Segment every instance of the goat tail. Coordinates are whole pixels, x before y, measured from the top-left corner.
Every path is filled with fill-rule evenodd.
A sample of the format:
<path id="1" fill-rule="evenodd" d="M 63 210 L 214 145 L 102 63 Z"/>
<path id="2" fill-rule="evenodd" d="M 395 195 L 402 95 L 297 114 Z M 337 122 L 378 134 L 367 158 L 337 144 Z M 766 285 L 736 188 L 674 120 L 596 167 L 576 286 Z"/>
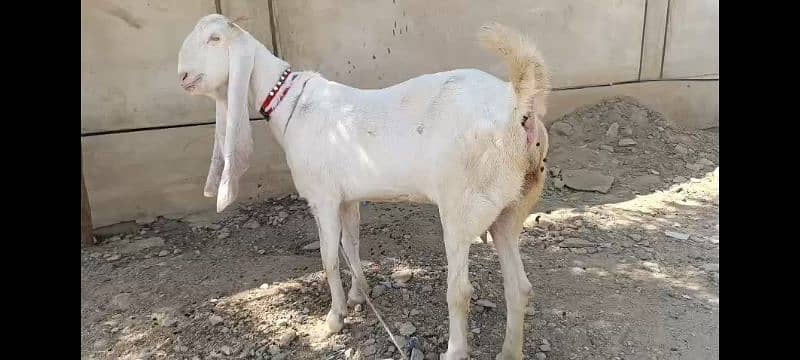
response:
<path id="1" fill-rule="evenodd" d="M 516 106 L 520 117 L 526 116 L 533 111 L 537 112 L 539 116 L 543 115 L 545 99 L 550 90 L 550 77 L 546 66 L 535 45 L 519 32 L 506 26 L 496 23 L 491 23 L 481 27 L 479 34 L 479 40 L 486 49 L 496 52 L 504 58 L 509 67 L 509 78 L 516 96 Z"/>
<path id="2" fill-rule="evenodd" d="M 509 67 L 509 77 L 515 96 L 515 107 L 512 115 L 514 120 L 508 124 L 513 127 L 522 123 L 527 139 L 529 171 L 543 168 L 548 149 L 548 138 L 545 127 L 541 120 L 546 111 L 546 99 L 551 89 L 549 72 L 535 45 L 519 32 L 508 27 L 497 23 L 491 23 L 481 27 L 479 34 L 479 39 L 484 47 L 501 55 Z M 511 133 L 518 134 L 517 130 Z"/>

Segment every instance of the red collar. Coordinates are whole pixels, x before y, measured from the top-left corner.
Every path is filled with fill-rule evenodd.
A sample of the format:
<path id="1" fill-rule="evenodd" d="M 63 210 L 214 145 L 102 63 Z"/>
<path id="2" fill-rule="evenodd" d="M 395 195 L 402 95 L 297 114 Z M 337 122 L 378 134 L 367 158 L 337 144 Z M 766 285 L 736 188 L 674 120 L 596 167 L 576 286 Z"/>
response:
<path id="1" fill-rule="evenodd" d="M 290 80 L 291 69 L 286 69 L 281 75 L 277 83 L 270 91 L 259 110 L 262 115 L 269 121 L 272 112 L 288 92 L 291 87 L 290 81 L 291 82 L 299 75 L 294 73 Z"/>

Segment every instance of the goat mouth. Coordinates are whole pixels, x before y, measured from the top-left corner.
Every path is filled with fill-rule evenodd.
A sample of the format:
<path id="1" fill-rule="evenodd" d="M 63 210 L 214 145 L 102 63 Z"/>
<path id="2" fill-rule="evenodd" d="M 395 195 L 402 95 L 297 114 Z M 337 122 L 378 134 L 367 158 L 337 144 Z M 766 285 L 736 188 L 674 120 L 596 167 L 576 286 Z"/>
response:
<path id="1" fill-rule="evenodd" d="M 186 91 L 190 92 L 194 91 L 197 87 L 198 83 L 202 80 L 203 76 L 203 74 L 201 74 L 197 76 L 189 83 L 182 84 L 182 88 Z"/>

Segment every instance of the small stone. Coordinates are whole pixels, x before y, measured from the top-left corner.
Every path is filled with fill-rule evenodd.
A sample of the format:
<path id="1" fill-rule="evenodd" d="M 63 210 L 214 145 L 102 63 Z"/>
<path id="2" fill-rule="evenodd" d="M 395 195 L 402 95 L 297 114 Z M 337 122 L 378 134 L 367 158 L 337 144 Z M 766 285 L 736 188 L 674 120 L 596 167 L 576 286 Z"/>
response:
<path id="1" fill-rule="evenodd" d="M 560 175 L 561 171 L 560 167 L 554 166 L 548 169 L 548 170 L 551 176 L 556 177 Z"/>
<path id="2" fill-rule="evenodd" d="M 413 324 L 409 322 L 404 322 L 406 323 L 401 323 L 397 325 L 398 330 L 401 335 L 405 336 L 409 336 L 415 333 L 416 332 L 416 328 Z"/>
<path id="3" fill-rule="evenodd" d="M 485 308 L 496 308 L 497 306 L 496 304 L 488 300 L 484 299 L 481 299 L 476 301 L 476 304 Z"/>
<path id="4" fill-rule="evenodd" d="M 353 348 L 347 348 L 344 353 L 345 359 L 351 359 L 353 355 L 354 351 Z"/>
<path id="5" fill-rule="evenodd" d="M 108 342 L 106 339 L 98 339 L 100 340 L 96 340 L 93 344 L 93 348 L 96 350 L 100 350 L 106 347 L 106 346 Z"/>
<path id="6" fill-rule="evenodd" d="M 534 356 L 536 360 L 545 360 L 547 358 L 546 354 L 542 352 L 539 352 L 534 355 Z"/>
<path id="7" fill-rule="evenodd" d="M 624 138 L 619 140 L 618 145 L 623 147 L 634 146 L 638 144 L 635 140 L 628 138 Z"/>
<path id="8" fill-rule="evenodd" d="M 129 309 L 132 304 L 131 293 L 121 293 L 119 294 L 114 296 L 112 299 L 111 303 L 116 307 L 122 309 Z"/>
<path id="9" fill-rule="evenodd" d="M 555 178 L 553 182 L 554 186 L 558 189 L 563 189 L 565 186 L 565 182 L 560 178 Z"/>
<path id="10" fill-rule="evenodd" d="M 168 255 L 169 255 L 170 251 L 166 250 L 163 250 L 158 253 L 159 258 L 160 257 L 164 257 Z"/>
<path id="11" fill-rule="evenodd" d="M 98 258 L 102 256 L 102 254 L 98 252 L 94 252 L 90 254 L 90 257 L 93 258 Z"/>
<path id="12" fill-rule="evenodd" d="M 223 318 L 220 316 L 216 315 L 212 315 L 209 319 L 210 324 L 213 326 L 219 325 L 223 323 Z"/>
<path id="13" fill-rule="evenodd" d="M 220 232 L 219 234 L 218 232 L 217 238 L 218 240 L 222 240 L 230 236 L 231 235 L 227 232 Z"/>
<path id="14" fill-rule="evenodd" d="M 279 347 L 277 345 L 273 344 L 269 346 L 269 350 L 268 350 L 271 355 L 277 355 L 281 351 Z"/>
<path id="15" fill-rule="evenodd" d="M 549 342 L 545 339 L 543 339 L 543 341 L 542 345 L 539 346 L 539 350 L 543 352 L 550 352 L 551 350 L 551 346 Z"/>
<path id="16" fill-rule="evenodd" d="M 385 293 L 386 291 L 386 287 L 382 285 L 378 284 L 379 285 L 375 285 L 372 290 L 372 297 L 379 297 Z"/>
<path id="17" fill-rule="evenodd" d="M 261 255 L 263 255 L 267 252 L 263 249 L 259 249 L 261 250 L 258 250 L 258 254 Z"/>
<path id="18" fill-rule="evenodd" d="M 675 152 L 682 155 L 687 155 L 690 151 L 690 150 L 681 144 L 677 144 L 675 147 Z"/>
<path id="19" fill-rule="evenodd" d="M 618 137 L 619 125 L 619 124 L 615 122 L 616 123 L 611 124 L 605 134 L 606 137 L 610 139 L 615 139 Z"/>
<path id="20" fill-rule="evenodd" d="M 407 240 L 411 238 L 411 235 L 405 234 L 403 235 L 403 239 Z"/>
<path id="21" fill-rule="evenodd" d="M 711 272 L 719 272 L 719 264 L 717 263 L 710 263 L 703 265 L 703 269 L 706 271 Z"/>
<path id="22" fill-rule="evenodd" d="M 173 250 L 173 254 L 175 254 L 176 255 L 181 253 L 182 251 L 183 250 L 177 248 Z"/>
<path id="23" fill-rule="evenodd" d="M 476 328 L 471 329 L 471 332 L 475 334 L 480 334 L 481 330 L 481 329 L 476 327 Z"/>
<path id="24" fill-rule="evenodd" d="M 242 226 L 249 229 L 256 229 L 260 227 L 260 226 L 259 222 L 255 219 L 251 219 L 247 222 Z"/>
<path id="25" fill-rule="evenodd" d="M 573 134 L 574 133 L 574 129 L 572 125 L 571 124 L 564 121 L 559 121 L 561 122 L 554 123 L 551 127 L 551 131 L 552 131 L 556 134 L 563 136 L 569 136 Z"/>
<path id="26" fill-rule="evenodd" d="M 413 274 L 412 270 L 407 269 L 403 269 L 405 270 L 399 270 L 390 275 L 392 279 L 399 283 L 405 283 L 412 278 Z"/>
<path id="27" fill-rule="evenodd" d="M 109 261 L 115 261 L 120 259 L 121 257 L 122 256 L 118 254 L 114 254 L 107 259 Z"/>
<path id="28" fill-rule="evenodd" d="M 691 237 L 689 236 L 691 235 L 687 234 L 668 230 L 664 232 L 666 236 L 680 240 L 687 240 Z"/>
<path id="29" fill-rule="evenodd" d="M 365 356 L 370 356 L 376 353 L 377 351 L 377 347 L 375 344 L 371 344 L 363 347 L 361 353 Z"/>
<path id="30" fill-rule="evenodd" d="M 357 304 L 354 306 L 354 310 L 357 312 L 361 312 L 363 309 L 363 308 L 362 304 Z"/>
<path id="31" fill-rule="evenodd" d="M 602 150 L 612 153 L 614 152 L 614 148 L 612 146 L 608 145 L 601 145 L 600 144 L 599 149 Z"/>
<path id="32" fill-rule="evenodd" d="M 683 183 L 687 181 L 688 179 L 682 176 L 675 176 L 672 181 L 674 182 L 672 183 Z"/>
<path id="33" fill-rule="evenodd" d="M 425 359 L 424 354 L 420 348 L 416 347 L 412 349 L 410 360 L 421 360 Z"/>
<path id="34" fill-rule="evenodd" d="M 623 128 L 623 134 L 627 136 L 631 136 L 633 135 L 633 131 L 631 127 L 627 127 Z"/>
<path id="35" fill-rule="evenodd" d="M 280 211 L 278 214 L 278 218 L 282 220 L 288 217 L 288 213 L 284 211 Z"/>
<path id="36" fill-rule="evenodd" d="M 426 293 L 434 291 L 433 290 L 432 286 L 428 285 L 423 285 L 421 289 L 421 290 Z"/>
<path id="37" fill-rule="evenodd" d="M 296 337 L 296 333 L 295 331 L 290 329 L 290 330 L 283 334 L 278 341 L 278 345 L 281 347 L 285 347 L 291 343 Z"/>
<path id="38" fill-rule="evenodd" d="M 587 170 L 564 170 L 562 177 L 566 186 L 574 190 L 589 191 L 595 191 L 603 193 L 607 193 L 610 189 L 614 181 L 614 177 L 605 175 L 601 173 Z"/>
<path id="39" fill-rule="evenodd" d="M 229 346 L 225 345 L 220 348 L 220 351 L 226 355 L 227 356 L 231 355 L 232 351 L 232 350 Z"/>
<path id="40" fill-rule="evenodd" d="M 698 164 L 694 164 L 686 163 L 685 166 L 686 168 L 694 171 L 698 171 L 702 169 L 703 167 L 703 165 Z"/>
<path id="41" fill-rule="evenodd" d="M 698 160 L 697 164 L 702 165 L 707 167 L 711 167 L 715 165 L 711 160 L 704 158 L 700 158 L 702 159 Z"/>
<path id="42" fill-rule="evenodd" d="M 590 242 L 582 239 L 576 238 L 568 238 L 558 244 L 559 247 L 564 248 L 578 248 L 593 247 L 597 245 Z"/>
<path id="43" fill-rule="evenodd" d="M 416 309 L 412 309 L 410 312 L 410 316 L 415 316 L 420 314 L 422 312 Z"/>
<path id="44" fill-rule="evenodd" d="M 302 247 L 304 248 L 301 249 L 306 250 L 319 250 L 320 248 L 320 241 L 315 241 L 313 242 L 308 244 Z"/>

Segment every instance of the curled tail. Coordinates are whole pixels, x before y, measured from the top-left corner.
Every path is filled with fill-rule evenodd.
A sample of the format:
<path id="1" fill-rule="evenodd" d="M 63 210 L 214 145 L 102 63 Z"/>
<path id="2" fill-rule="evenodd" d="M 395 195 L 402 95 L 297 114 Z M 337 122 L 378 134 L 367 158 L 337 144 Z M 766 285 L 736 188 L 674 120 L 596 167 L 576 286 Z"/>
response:
<path id="1" fill-rule="evenodd" d="M 546 66 L 535 46 L 522 34 L 506 26 L 496 23 L 492 23 L 480 27 L 479 39 L 484 47 L 503 56 L 509 67 L 509 78 L 516 96 L 517 113 L 519 117 L 528 116 L 532 111 L 540 117 L 544 115 L 546 97 L 550 90 L 550 77 Z"/>
<path id="2" fill-rule="evenodd" d="M 541 120 L 546 111 L 546 99 L 551 87 L 549 73 L 545 64 L 535 46 L 522 34 L 512 29 L 497 23 L 482 26 L 479 37 L 484 47 L 501 55 L 509 66 L 509 77 L 515 96 L 516 103 L 513 113 L 513 120 L 508 126 L 516 126 L 521 123 L 525 133 L 529 157 L 528 172 L 534 174 L 543 172 L 549 145 L 548 136 L 544 125 Z"/>

